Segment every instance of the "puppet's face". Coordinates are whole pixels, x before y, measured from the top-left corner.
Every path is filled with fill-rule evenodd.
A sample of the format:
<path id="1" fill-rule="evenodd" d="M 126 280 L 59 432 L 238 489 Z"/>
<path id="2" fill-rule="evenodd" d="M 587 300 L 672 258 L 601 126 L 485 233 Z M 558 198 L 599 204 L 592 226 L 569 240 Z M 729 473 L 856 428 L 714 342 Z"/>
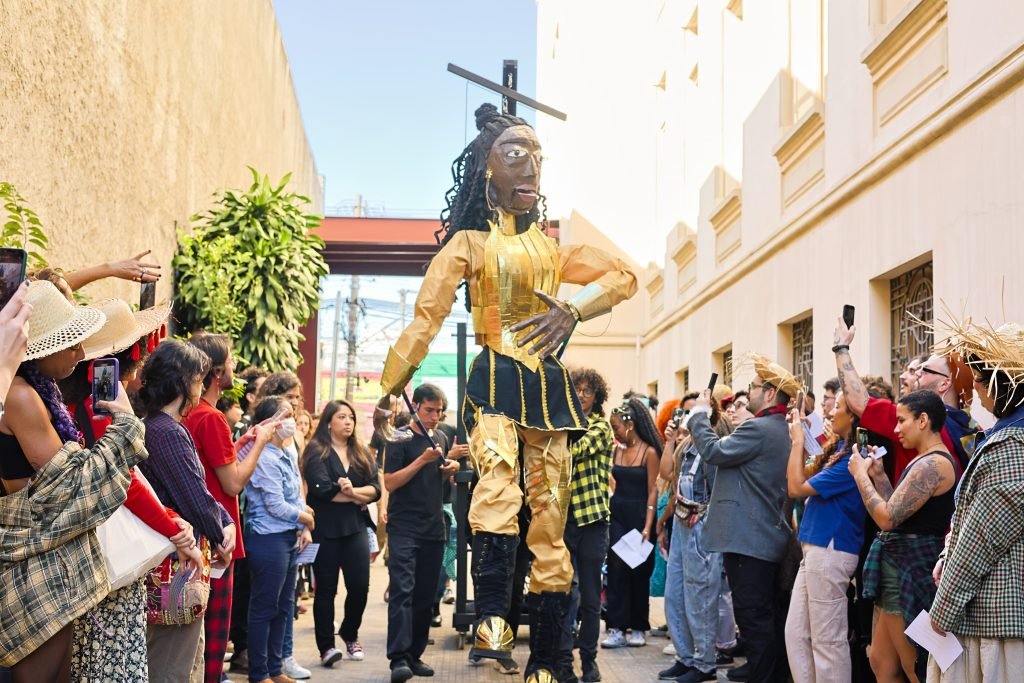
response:
<path id="1" fill-rule="evenodd" d="M 541 146 L 532 128 L 526 125 L 518 125 L 506 129 L 495 141 L 488 155 L 487 166 L 493 174 L 490 180 L 489 200 L 492 205 L 514 215 L 524 214 L 533 209 L 538 200 L 541 166 Z"/>

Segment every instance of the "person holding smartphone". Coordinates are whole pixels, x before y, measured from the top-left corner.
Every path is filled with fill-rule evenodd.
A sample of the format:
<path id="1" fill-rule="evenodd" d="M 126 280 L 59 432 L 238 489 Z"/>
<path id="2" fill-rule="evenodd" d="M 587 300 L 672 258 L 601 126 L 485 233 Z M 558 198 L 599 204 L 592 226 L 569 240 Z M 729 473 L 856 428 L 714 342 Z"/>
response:
<path id="1" fill-rule="evenodd" d="M 14 377 L 27 349 L 29 330 L 28 320 L 33 307 L 25 302 L 28 286 L 26 282 L 20 286 L 0 311 L 0 419 L 2 419 L 6 397 Z"/>
<path id="2" fill-rule="evenodd" d="M 790 603 L 785 634 L 790 670 L 796 683 L 820 681 L 849 681 L 853 675 L 848 637 L 848 613 L 847 590 L 858 563 L 864 532 L 865 509 L 849 466 L 858 421 L 848 408 L 841 392 L 836 399 L 829 418 L 839 439 L 819 472 L 808 479 L 805 472 L 805 411 L 794 408 L 789 415 L 791 447 L 787 469 L 788 495 L 807 499 L 798 534 L 803 552 Z"/>
<path id="3" fill-rule="evenodd" d="M 110 586 L 94 530 L 125 501 L 131 467 L 147 456 L 142 439 L 142 426 L 123 393 L 104 407 L 114 416 L 111 426 L 91 449 L 79 445 L 80 435 L 63 403 L 56 380 L 68 376 L 83 356 L 81 343 L 104 323 L 104 315 L 96 309 L 72 305 L 50 282 L 32 282 L 21 296 L 30 309 L 27 349 L 7 397 L 5 414 L 0 419 L 0 469 L 10 496 L 5 497 L 2 510 L 22 527 L 17 533 L 0 534 L 0 552 L 6 560 L 0 565 L 0 613 L 18 615 L 17 619 L 0 619 L 0 666 L 12 666 L 14 682 L 70 680 L 73 622 L 105 598 Z"/>
<path id="4" fill-rule="evenodd" d="M 953 512 L 957 471 L 954 459 L 943 443 L 942 432 L 947 410 L 940 397 L 929 390 L 920 390 L 901 397 L 897 406 L 897 435 L 903 446 L 919 454 L 905 468 L 895 487 L 890 482 L 879 460 L 862 453 L 855 445 L 848 464 L 868 513 L 882 530 L 874 540 L 865 563 L 863 593 L 873 599 L 880 611 L 872 635 L 870 663 L 878 680 L 896 680 L 903 674 L 913 683 L 926 678 L 927 652 L 907 639 L 904 630 L 922 610 L 929 609 L 935 596 L 935 586 L 931 579 L 931 572 L 940 554 Z"/>

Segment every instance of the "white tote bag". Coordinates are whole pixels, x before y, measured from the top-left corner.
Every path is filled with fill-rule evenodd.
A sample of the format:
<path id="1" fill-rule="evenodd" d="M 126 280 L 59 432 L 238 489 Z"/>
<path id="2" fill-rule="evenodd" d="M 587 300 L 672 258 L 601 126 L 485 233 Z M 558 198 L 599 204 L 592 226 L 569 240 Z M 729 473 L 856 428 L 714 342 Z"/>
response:
<path id="1" fill-rule="evenodd" d="M 115 513 L 96 529 L 111 586 L 115 590 L 124 587 L 145 576 L 149 570 L 157 566 L 167 556 L 175 551 L 175 546 L 169 539 L 150 527 L 123 505 L 115 511 Z M 152 492 L 152 487 L 137 468 L 134 475 Z"/>

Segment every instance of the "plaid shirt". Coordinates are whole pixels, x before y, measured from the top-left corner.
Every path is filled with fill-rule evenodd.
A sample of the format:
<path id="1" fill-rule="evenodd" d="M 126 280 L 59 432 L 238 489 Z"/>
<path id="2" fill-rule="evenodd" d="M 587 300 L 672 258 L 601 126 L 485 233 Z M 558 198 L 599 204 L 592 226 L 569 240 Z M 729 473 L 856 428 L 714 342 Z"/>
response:
<path id="1" fill-rule="evenodd" d="M 12 666 L 107 596 L 110 586 L 95 529 L 123 504 L 131 481 L 129 469 L 146 456 L 142 423 L 132 415 L 116 414 L 110 427 L 91 449 L 82 449 L 77 443 L 67 442 L 23 490 L 0 499 L 0 666 Z"/>
<path id="2" fill-rule="evenodd" d="M 598 521 L 606 521 L 610 518 L 609 497 L 609 480 L 613 455 L 614 441 L 609 421 L 597 413 L 591 413 L 587 432 L 571 446 L 574 470 L 571 482 L 571 509 L 578 526 L 585 526 Z"/>
<path id="3" fill-rule="evenodd" d="M 1024 414 L 1018 409 L 1016 425 L 991 430 L 971 461 L 961 481 L 942 577 L 930 615 L 939 626 L 959 636 L 999 639 L 1024 639 L 1024 421 Z"/>
<path id="4" fill-rule="evenodd" d="M 176 510 L 180 516 L 192 525 L 197 536 L 204 536 L 214 545 L 219 545 L 224 541 L 223 528 L 234 523 L 225 508 L 215 500 L 207 488 L 205 474 L 191 436 L 185 427 L 165 413 L 160 412 L 146 418 L 145 444 L 150 456 L 140 467 L 162 503 Z"/>

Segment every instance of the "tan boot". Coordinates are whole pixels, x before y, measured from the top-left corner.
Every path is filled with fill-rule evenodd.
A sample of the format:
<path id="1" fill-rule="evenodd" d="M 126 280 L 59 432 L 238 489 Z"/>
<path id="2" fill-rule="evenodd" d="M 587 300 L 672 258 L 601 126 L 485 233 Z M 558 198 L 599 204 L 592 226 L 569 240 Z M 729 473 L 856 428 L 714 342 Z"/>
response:
<path id="1" fill-rule="evenodd" d="M 297 683 L 296 680 L 282 673 L 276 676 L 273 676 L 269 679 L 274 683 Z"/>

